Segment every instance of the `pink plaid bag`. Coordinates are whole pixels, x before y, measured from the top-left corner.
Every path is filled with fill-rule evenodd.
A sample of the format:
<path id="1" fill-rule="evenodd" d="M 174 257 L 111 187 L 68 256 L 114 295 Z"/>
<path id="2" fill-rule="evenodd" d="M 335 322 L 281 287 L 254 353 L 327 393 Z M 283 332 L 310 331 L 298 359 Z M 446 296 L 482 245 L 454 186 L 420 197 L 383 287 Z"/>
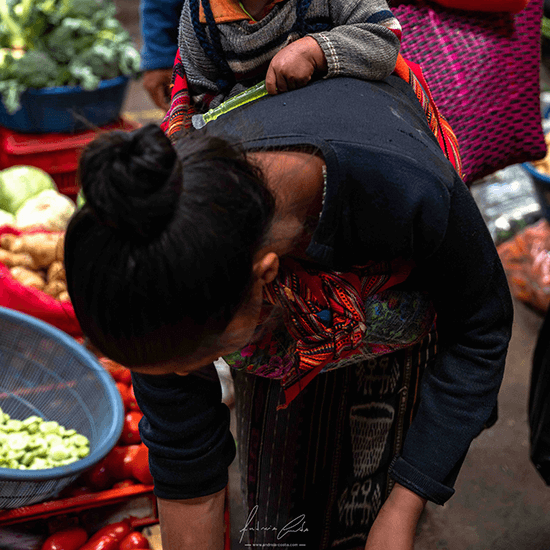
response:
<path id="1" fill-rule="evenodd" d="M 447 118 L 457 137 L 463 164 L 464 179 L 467 184 L 509 165 L 544 158 L 546 150 L 541 124 L 540 103 L 540 30 L 543 0 L 531 0 L 524 10 L 516 14 L 500 12 L 488 13 L 450 9 L 431 2 L 423 1 L 393 0 L 392 10 L 403 26 L 402 55 L 421 66 L 439 110 Z"/>

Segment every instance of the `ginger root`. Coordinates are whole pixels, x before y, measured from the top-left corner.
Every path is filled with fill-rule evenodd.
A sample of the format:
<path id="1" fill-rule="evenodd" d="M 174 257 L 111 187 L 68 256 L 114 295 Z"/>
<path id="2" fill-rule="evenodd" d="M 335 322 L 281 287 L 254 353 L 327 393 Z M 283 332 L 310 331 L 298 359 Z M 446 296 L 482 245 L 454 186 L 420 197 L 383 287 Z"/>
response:
<path id="1" fill-rule="evenodd" d="M 64 270 L 63 262 L 59 260 L 55 260 L 47 269 L 47 279 L 48 283 L 56 281 L 65 281 L 66 279 L 65 268 Z"/>
<path id="2" fill-rule="evenodd" d="M 30 269 L 36 269 L 36 265 L 34 260 L 30 254 L 24 253 L 14 253 L 4 249 L 0 248 L 0 262 L 4 264 L 10 268 L 20 266 Z"/>
<path id="3" fill-rule="evenodd" d="M 13 234 L 7 233 L 6 233 L 0 236 L 0 247 L 6 250 L 11 251 L 14 242 L 17 238 L 17 236 Z"/>
<path id="4" fill-rule="evenodd" d="M 62 257 L 63 251 L 63 234 L 59 233 L 32 233 L 19 236 L 12 243 L 10 250 L 17 253 L 27 253 L 31 255 L 35 261 L 37 268 L 45 268 L 55 261 Z"/>
<path id="5" fill-rule="evenodd" d="M 51 296 L 56 297 L 62 292 L 67 290 L 67 287 L 64 281 L 58 280 L 53 281 L 49 282 L 44 286 L 43 291 Z"/>
<path id="6" fill-rule="evenodd" d="M 24 286 L 40 290 L 58 300 L 69 300 L 66 283 L 66 276 L 62 258 L 63 258 L 64 232 L 53 233 L 49 232 L 37 232 L 18 235 L 6 233 L 0 236 L 0 262 L 8 267 L 13 278 Z"/>
<path id="7" fill-rule="evenodd" d="M 21 266 L 17 266 L 10 269 L 10 272 L 13 277 L 24 286 L 35 288 L 41 290 L 45 287 L 45 281 L 40 274 L 36 272 Z"/>

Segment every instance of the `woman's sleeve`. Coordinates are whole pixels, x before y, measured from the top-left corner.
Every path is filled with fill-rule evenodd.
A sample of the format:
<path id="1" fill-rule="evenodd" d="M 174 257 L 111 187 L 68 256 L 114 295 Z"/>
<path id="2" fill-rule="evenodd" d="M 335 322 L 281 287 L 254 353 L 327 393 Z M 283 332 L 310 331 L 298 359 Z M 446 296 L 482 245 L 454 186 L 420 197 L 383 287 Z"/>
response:
<path id="1" fill-rule="evenodd" d="M 156 376 L 133 373 L 132 380 L 137 402 L 144 415 L 140 423 L 140 433 L 142 440 L 149 449 L 149 460 L 151 473 L 154 479 L 154 495 L 166 499 L 187 499 L 213 494 L 225 487 L 228 481 L 228 468 L 236 455 L 236 446 L 229 428 L 230 422 L 229 408 L 221 402 L 221 387 L 215 368 L 212 364 L 206 369 L 185 376 L 171 375 Z"/>
<path id="2" fill-rule="evenodd" d="M 475 203 L 466 187 L 458 179 L 451 193 L 445 236 L 435 252 L 421 263 L 417 274 L 418 283 L 430 290 L 438 316 L 437 323 L 439 339 L 437 358 L 423 374 L 419 407 L 406 437 L 401 455 L 394 460 L 391 472 L 392 478 L 421 496 L 441 505 L 454 493 L 453 484 L 472 440 L 480 433 L 495 407 L 504 369 L 507 350 L 512 328 L 513 308 L 506 277 L 494 245 Z"/>
<path id="3" fill-rule="evenodd" d="M 151 70 L 172 68 L 177 49 L 178 39 L 178 26 L 183 3 L 183 0 L 140 0 L 140 18 L 141 32 L 143 39 L 143 45 L 141 53 L 141 68 L 146 71 Z"/>
<path id="4" fill-rule="evenodd" d="M 332 0 L 329 2 L 331 19 L 334 25 L 332 30 L 309 34 L 318 42 L 325 55 L 328 67 L 327 78 L 344 76 L 368 80 L 382 80 L 391 74 L 394 70 L 400 47 L 401 27 L 384 0 Z"/>

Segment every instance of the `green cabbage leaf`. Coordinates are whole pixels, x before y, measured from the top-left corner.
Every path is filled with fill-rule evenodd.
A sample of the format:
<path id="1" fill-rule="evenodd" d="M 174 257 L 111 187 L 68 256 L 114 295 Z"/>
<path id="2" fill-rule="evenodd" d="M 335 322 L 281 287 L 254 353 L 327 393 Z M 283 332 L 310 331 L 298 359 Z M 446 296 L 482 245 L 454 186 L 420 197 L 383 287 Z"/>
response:
<path id="1" fill-rule="evenodd" d="M 15 215 L 21 206 L 29 199 L 48 189 L 57 190 L 56 184 L 49 174 L 38 168 L 30 166 L 15 166 L 0 171 L 0 209 Z"/>

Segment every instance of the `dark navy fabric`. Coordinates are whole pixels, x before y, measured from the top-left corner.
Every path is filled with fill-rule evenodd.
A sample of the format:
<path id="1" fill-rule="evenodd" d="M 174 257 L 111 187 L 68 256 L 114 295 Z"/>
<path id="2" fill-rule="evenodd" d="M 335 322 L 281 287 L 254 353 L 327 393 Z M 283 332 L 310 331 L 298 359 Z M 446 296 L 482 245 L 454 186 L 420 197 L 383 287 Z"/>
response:
<path id="1" fill-rule="evenodd" d="M 380 83 L 341 78 L 320 81 L 293 92 L 265 98 L 234 111 L 208 124 L 205 130 L 240 141 L 247 150 L 314 147 L 323 155 L 327 168 L 327 187 L 322 215 L 307 252 L 312 260 L 328 268 L 341 270 L 373 260 L 401 258 L 414 259 L 416 266 L 406 286 L 430 292 L 436 308 L 440 344 L 435 365 L 423 374 L 419 409 L 407 435 L 401 456 L 396 457 L 390 474 L 399 482 L 429 500 L 442 504 L 454 493 L 452 487 L 472 439 L 479 434 L 494 408 L 502 378 L 511 330 L 513 309 L 506 278 L 494 245 L 472 196 L 441 151 L 426 122 L 425 115 L 411 89 L 403 80 L 392 76 Z M 172 485 L 174 499 L 188 493 L 194 481 L 182 473 Z M 210 422 L 211 444 L 221 446 L 222 434 Z M 219 469 L 225 468 L 230 455 L 220 455 Z M 214 467 L 208 456 L 202 461 L 205 469 Z M 214 480 L 220 477 L 213 469 L 210 474 Z M 201 419 L 192 410 L 197 426 Z M 149 395 L 143 400 L 150 402 L 155 390 Z M 158 462 L 158 476 L 164 467 Z"/>
<path id="2" fill-rule="evenodd" d="M 139 426 L 141 439 L 148 446 L 150 470 L 154 480 L 154 492 L 158 497 L 170 499 L 192 498 L 212 494 L 224 488 L 228 481 L 228 468 L 236 454 L 235 441 L 229 429 L 230 413 L 226 405 L 221 403 L 221 388 L 214 364 L 186 376 L 172 375 L 157 376 L 132 373 L 132 380 L 136 399 L 144 415 Z"/>

